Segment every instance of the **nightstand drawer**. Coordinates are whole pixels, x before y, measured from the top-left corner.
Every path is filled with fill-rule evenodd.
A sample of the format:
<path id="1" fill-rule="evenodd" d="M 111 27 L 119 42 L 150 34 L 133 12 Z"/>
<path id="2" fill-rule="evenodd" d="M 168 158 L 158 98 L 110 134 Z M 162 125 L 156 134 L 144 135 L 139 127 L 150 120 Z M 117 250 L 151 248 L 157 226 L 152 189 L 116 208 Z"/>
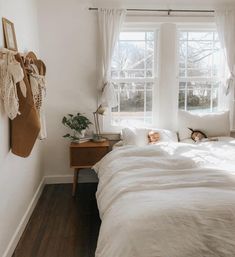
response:
<path id="1" fill-rule="evenodd" d="M 108 147 L 93 147 L 89 148 L 71 148 L 70 151 L 70 165 L 71 167 L 82 166 L 92 166 L 97 162 L 100 160 L 108 153 L 109 149 Z"/>

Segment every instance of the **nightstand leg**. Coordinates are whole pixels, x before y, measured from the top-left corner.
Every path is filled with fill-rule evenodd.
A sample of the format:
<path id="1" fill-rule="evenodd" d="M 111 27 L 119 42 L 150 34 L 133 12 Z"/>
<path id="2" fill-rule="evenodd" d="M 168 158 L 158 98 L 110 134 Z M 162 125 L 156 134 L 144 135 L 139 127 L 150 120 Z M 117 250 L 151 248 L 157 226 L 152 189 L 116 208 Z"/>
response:
<path id="1" fill-rule="evenodd" d="M 79 169 L 76 169 L 75 167 L 74 172 L 73 186 L 72 193 L 73 198 L 76 194 L 77 185 L 78 181 L 78 175 Z"/>

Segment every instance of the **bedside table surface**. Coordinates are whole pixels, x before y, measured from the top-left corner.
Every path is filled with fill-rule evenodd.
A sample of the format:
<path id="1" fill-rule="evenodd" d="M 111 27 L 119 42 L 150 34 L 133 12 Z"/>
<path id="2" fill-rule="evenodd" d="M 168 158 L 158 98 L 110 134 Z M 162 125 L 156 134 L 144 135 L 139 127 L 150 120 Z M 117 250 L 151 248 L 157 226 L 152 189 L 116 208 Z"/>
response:
<path id="1" fill-rule="evenodd" d="M 81 148 L 86 147 L 84 148 L 95 147 L 109 147 L 109 142 L 107 139 L 107 141 L 99 143 L 93 142 L 92 141 L 81 143 L 74 143 L 72 142 L 70 146 L 72 148 Z"/>

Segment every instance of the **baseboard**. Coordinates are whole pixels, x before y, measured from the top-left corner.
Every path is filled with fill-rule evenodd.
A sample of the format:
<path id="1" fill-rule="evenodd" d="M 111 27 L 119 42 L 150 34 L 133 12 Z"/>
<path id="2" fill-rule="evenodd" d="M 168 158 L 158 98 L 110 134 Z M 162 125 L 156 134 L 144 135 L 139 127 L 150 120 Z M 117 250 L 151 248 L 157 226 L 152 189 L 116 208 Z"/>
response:
<path id="1" fill-rule="evenodd" d="M 56 175 L 52 176 L 46 176 L 44 177 L 45 181 L 45 184 L 68 184 L 73 183 L 73 175 Z M 84 173 L 80 173 L 79 176 L 78 183 L 96 183 L 98 181 L 96 176 L 90 174 Z"/>
<path id="2" fill-rule="evenodd" d="M 30 203 L 15 232 L 9 244 L 2 257 L 10 257 L 12 256 L 19 241 L 24 231 L 29 220 L 41 194 L 43 190 L 45 184 L 44 182 L 44 178 L 43 178 L 40 183 Z"/>

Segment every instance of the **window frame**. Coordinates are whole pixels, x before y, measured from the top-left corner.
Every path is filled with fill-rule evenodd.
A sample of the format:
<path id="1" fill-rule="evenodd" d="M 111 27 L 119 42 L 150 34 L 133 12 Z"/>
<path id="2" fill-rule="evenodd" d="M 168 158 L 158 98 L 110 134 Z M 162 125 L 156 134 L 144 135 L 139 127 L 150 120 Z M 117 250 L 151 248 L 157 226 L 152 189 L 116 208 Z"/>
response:
<path id="1" fill-rule="evenodd" d="M 111 79 L 111 82 L 116 83 L 137 83 L 141 82 L 148 83 L 153 83 L 152 94 L 152 123 L 150 124 L 144 124 L 142 125 L 146 127 L 150 127 L 155 124 L 158 117 L 157 110 L 156 105 L 157 107 L 157 98 L 159 82 L 159 44 L 158 45 L 159 37 L 158 38 L 159 30 L 159 25 L 150 26 L 152 25 L 141 26 L 137 24 L 132 24 L 132 26 L 125 25 L 121 32 L 154 32 L 154 60 L 153 73 L 153 77 L 139 78 L 127 78 L 115 79 Z M 112 122 L 112 113 L 111 108 L 108 108 L 103 117 L 103 131 L 114 132 L 120 132 L 120 131 L 123 127 L 124 126 L 118 125 L 113 125 Z"/>
<path id="2" fill-rule="evenodd" d="M 164 57 L 161 51 L 161 45 L 167 43 L 162 41 L 161 36 L 161 25 L 165 23 L 171 23 L 176 25 L 176 34 L 175 38 L 176 52 L 176 60 L 169 65 L 169 70 L 175 68 L 176 70 L 175 76 L 173 78 L 177 87 L 178 93 L 176 97 L 177 99 L 176 103 L 172 103 L 178 111 L 179 101 L 178 102 L 179 88 L 179 83 L 181 79 L 179 76 L 179 36 L 179 30 L 201 31 L 216 30 L 216 24 L 212 18 L 206 18 L 202 17 L 198 18 L 183 17 L 179 19 L 170 17 L 160 19 L 159 17 L 152 19 L 139 21 L 140 17 L 129 17 L 122 30 L 123 31 L 153 31 L 157 32 L 159 36 L 155 42 L 155 49 L 154 61 L 155 65 L 154 70 L 153 104 L 152 114 L 153 112 L 153 127 L 157 126 L 158 127 L 166 128 L 165 124 L 165 122 L 162 126 L 162 109 L 165 110 L 166 106 L 161 106 L 159 101 L 166 101 L 166 99 L 162 99 L 169 93 L 169 88 L 165 90 L 164 88 L 160 87 L 162 76 L 162 64 Z M 99 117 L 101 118 L 103 127 L 102 126 L 103 131 L 107 132 L 116 133 L 120 133 L 122 126 L 111 126 L 111 113 L 109 108 L 105 113 L 105 116 Z M 224 108 L 224 102 L 220 100 L 223 99 L 222 92 L 222 88 L 219 89 L 218 110 L 220 112 Z M 170 122 L 166 124 L 167 125 L 174 123 Z M 225 78 L 226 72 L 222 81 L 224 83 L 223 79 Z M 177 130 L 177 127 L 174 127 L 174 130 Z"/>
<path id="3" fill-rule="evenodd" d="M 180 110 L 189 111 L 189 112 L 193 110 L 187 110 L 187 99 L 188 87 L 188 83 L 192 82 L 196 82 L 200 83 L 204 82 L 212 84 L 210 89 L 209 89 L 211 93 L 210 100 L 210 112 L 208 109 L 207 113 L 212 112 L 216 113 L 220 111 L 213 111 L 213 95 L 212 93 L 214 88 L 213 85 L 219 82 L 222 82 L 225 78 L 225 70 L 222 76 L 200 77 L 180 77 L 180 55 L 179 51 L 180 47 L 180 32 L 209 32 L 209 31 L 213 32 L 217 32 L 216 23 L 211 23 L 213 24 L 190 24 L 178 25 L 177 28 L 177 40 L 179 45 L 178 46 L 178 81 L 179 93 L 180 91 L 180 82 L 184 82 L 186 83 L 185 90 L 185 102 L 184 107 L 183 109 L 178 106 L 179 111 Z M 218 88 L 218 110 L 220 106 L 220 88 Z M 203 112 L 203 109 L 199 109 L 197 110 L 193 112 Z M 223 62 L 223 66 L 226 66 L 225 61 L 224 59 Z M 215 43 L 214 38 L 213 39 L 213 48 Z M 197 41 L 195 40 L 189 40 L 192 41 Z M 187 71 L 187 68 L 184 69 Z M 213 69 L 210 70 L 213 71 Z"/>

